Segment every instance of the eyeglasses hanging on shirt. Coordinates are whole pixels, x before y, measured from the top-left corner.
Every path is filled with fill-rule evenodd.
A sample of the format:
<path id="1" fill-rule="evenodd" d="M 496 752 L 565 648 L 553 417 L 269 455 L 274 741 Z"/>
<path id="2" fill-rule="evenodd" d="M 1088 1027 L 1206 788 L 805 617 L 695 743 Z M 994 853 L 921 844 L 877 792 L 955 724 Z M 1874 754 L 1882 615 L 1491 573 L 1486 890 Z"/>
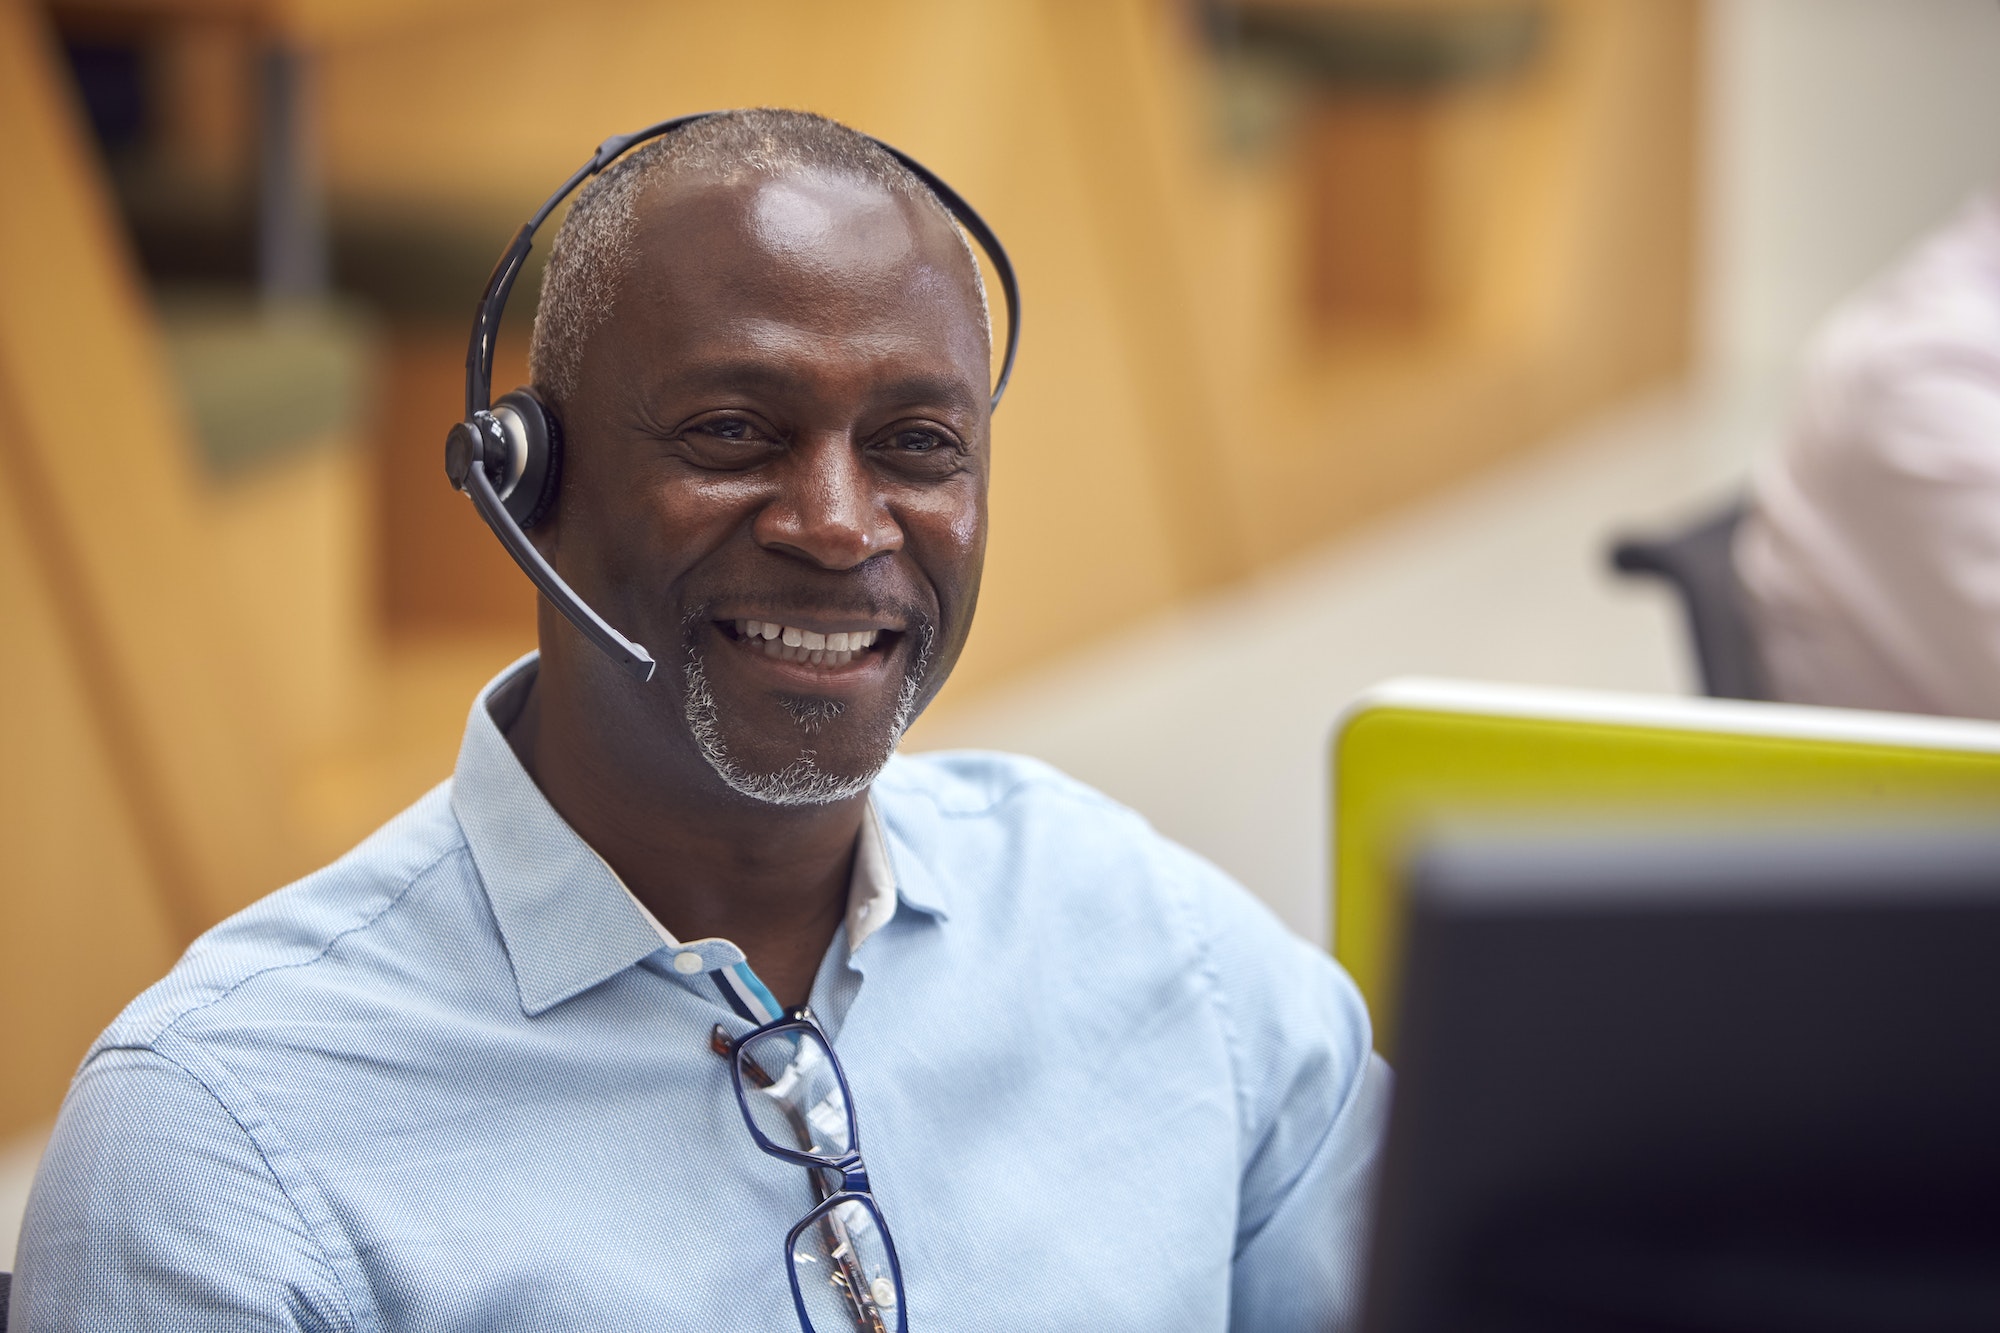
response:
<path id="1" fill-rule="evenodd" d="M 858 1128 L 845 1075 L 821 1027 L 805 1008 L 732 1040 L 719 1024 L 710 1035 L 713 1049 L 731 1059 L 733 1085 L 747 1128 L 762 1151 L 807 1168 L 816 1204 L 786 1235 L 787 1268 L 797 1313 L 803 1333 L 907 1333 L 903 1282 L 893 1240 L 871 1192 L 859 1145 Z"/>

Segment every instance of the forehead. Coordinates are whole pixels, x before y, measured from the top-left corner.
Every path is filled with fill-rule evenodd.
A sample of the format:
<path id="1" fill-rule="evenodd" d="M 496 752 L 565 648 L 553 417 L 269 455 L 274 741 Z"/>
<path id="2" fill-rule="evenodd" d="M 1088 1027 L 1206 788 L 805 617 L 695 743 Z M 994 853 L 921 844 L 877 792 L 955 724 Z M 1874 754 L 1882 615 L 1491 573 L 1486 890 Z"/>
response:
<path id="1" fill-rule="evenodd" d="M 648 326 L 643 335 L 712 340 L 760 323 L 811 334 L 907 344 L 976 360 L 980 379 L 985 376 L 985 334 L 970 256 L 949 222 L 925 202 L 892 192 L 878 183 L 839 174 L 799 171 L 775 176 L 747 173 L 725 178 L 708 175 L 669 178 L 641 194 L 635 208 L 632 256 L 613 319 L 629 314 Z"/>

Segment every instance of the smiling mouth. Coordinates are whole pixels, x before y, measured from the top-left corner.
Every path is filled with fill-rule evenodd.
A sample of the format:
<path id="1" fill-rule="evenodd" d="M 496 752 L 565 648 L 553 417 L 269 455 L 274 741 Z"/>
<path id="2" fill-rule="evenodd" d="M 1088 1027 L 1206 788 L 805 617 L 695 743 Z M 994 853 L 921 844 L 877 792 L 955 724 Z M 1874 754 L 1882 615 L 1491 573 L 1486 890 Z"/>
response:
<path id="1" fill-rule="evenodd" d="M 886 652 L 897 637 L 894 631 L 871 629 L 827 634 L 772 622 L 749 619 L 717 622 L 726 635 L 771 658 L 791 663 L 828 669 L 844 667 L 871 653 Z"/>

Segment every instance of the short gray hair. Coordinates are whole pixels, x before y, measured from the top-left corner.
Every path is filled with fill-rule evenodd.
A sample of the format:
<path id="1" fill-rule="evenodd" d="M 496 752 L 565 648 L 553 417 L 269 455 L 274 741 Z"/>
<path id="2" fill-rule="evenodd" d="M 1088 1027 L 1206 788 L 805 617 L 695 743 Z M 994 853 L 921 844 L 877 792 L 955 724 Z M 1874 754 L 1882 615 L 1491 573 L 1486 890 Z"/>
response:
<path id="1" fill-rule="evenodd" d="M 634 256 L 633 234 L 638 200 L 653 183 L 686 173 L 706 172 L 728 179 L 750 172 L 774 177 L 796 171 L 840 174 L 875 184 L 892 194 L 919 201 L 952 225 L 968 255 L 989 343 L 992 334 L 983 277 L 966 236 L 932 190 L 872 139 L 826 117 L 793 109 L 757 108 L 724 112 L 690 124 L 644 146 L 604 170 L 581 190 L 557 233 L 542 280 L 529 353 L 530 383 L 552 403 L 565 403 L 576 391 L 585 344 L 609 315 Z"/>

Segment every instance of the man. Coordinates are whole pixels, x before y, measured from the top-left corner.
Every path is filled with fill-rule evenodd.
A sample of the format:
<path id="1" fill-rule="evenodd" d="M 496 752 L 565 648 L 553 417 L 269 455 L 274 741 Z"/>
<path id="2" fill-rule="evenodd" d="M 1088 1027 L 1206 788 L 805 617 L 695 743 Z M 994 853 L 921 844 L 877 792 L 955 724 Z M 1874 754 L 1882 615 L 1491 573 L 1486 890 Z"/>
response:
<path id="1" fill-rule="evenodd" d="M 2000 719 L 2000 197 L 1990 192 L 1976 199 L 1885 278 L 1842 306 L 1813 345 L 1790 438 L 1762 472 L 1735 554 L 1773 697 L 1795 702 Z"/>
<path id="2" fill-rule="evenodd" d="M 903 1286 L 875 1292 L 912 1330 L 1324 1329 L 1352 1321 L 1359 1236 L 1387 1093 L 1362 1006 L 1348 980 L 1221 875 L 1108 801 L 1036 763 L 998 756 L 891 757 L 902 730 L 944 682 L 970 631 L 987 526 L 989 332 L 976 265 L 936 199 L 875 145 L 816 116 L 759 110 L 698 123 L 624 159 L 583 194 L 557 239 L 538 311 L 532 374 L 568 431 L 560 500 L 536 539 L 570 585 L 661 658 L 655 681 L 638 683 L 543 607 L 540 653 L 504 671 L 474 704 L 455 776 L 343 860 L 221 925 L 108 1030 L 79 1072 L 37 1183 L 22 1241 L 16 1318 L 28 1329 L 794 1329 L 786 1234 L 815 1198 L 807 1170 L 759 1150 L 715 1045 L 808 1001 L 846 1071 L 875 1200 L 900 1252 Z"/>

